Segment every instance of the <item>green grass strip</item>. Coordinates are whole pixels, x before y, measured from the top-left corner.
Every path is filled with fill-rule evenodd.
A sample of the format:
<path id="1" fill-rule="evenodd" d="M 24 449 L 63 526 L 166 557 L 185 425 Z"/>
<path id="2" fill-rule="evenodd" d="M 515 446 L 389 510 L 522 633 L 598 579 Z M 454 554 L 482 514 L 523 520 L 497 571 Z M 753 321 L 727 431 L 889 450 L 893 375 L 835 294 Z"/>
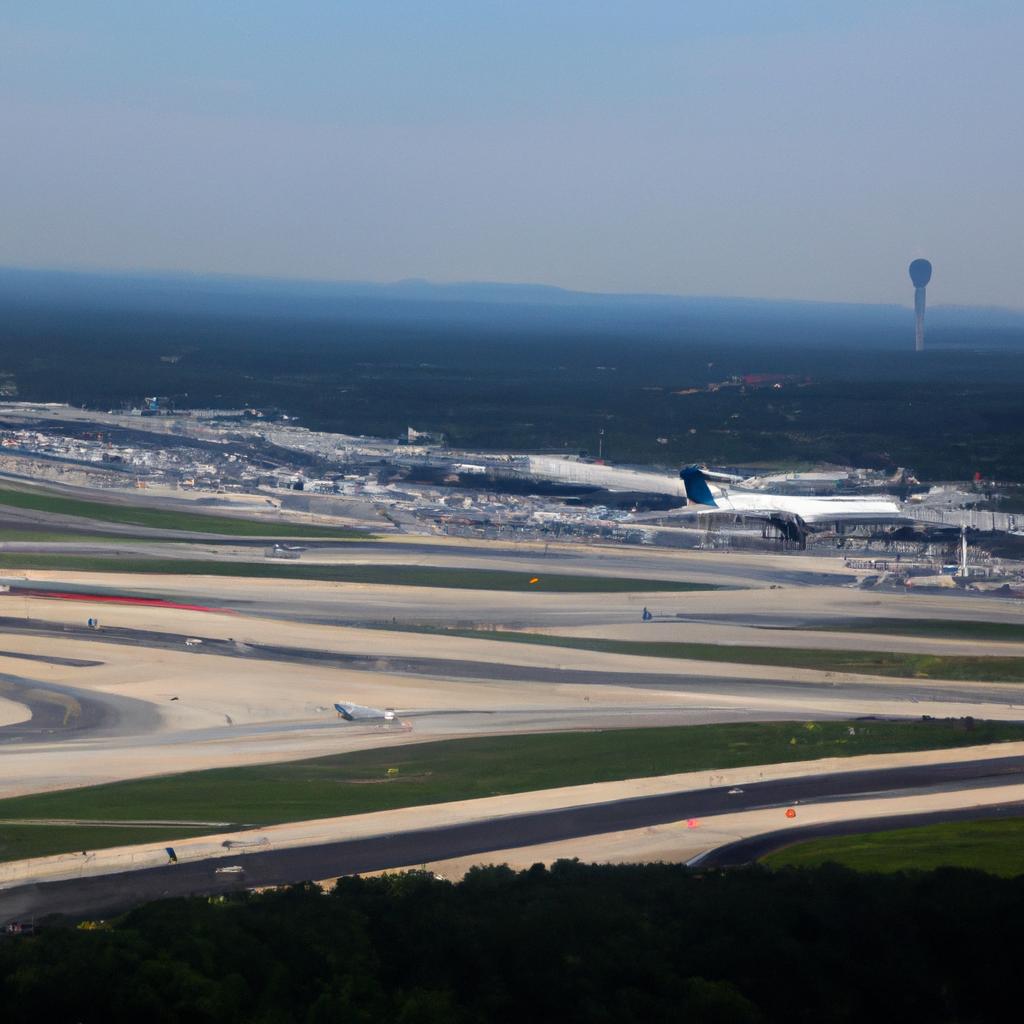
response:
<path id="1" fill-rule="evenodd" d="M 903 722 L 802 722 L 744 723 L 463 739 L 363 751 L 288 763 L 211 770 L 0 800 L 0 860 L 20 856 L 6 838 L 12 827 L 52 828 L 52 845 L 46 852 L 85 848 L 66 826 L 5 826 L 3 820 L 166 821 L 219 821 L 258 825 L 336 816 L 630 778 L 842 756 L 959 747 L 1024 739 L 1024 726 L 1010 723 L 918 720 Z"/>
<path id="2" fill-rule="evenodd" d="M 89 544 L 96 543 L 116 544 L 128 542 L 132 539 L 123 534 L 79 534 L 68 532 L 50 532 L 39 530 L 21 530 L 0 528 L 0 542 Z M 146 538 L 147 542 L 156 538 Z"/>
<path id="3" fill-rule="evenodd" d="M 771 867 L 813 867 L 828 863 L 838 863 L 859 871 L 872 872 L 925 871 L 944 866 L 971 868 L 1009 877 L 1024 874 L 1024 817 L 1018 818 L 939 824 L 848 836 L 822 838 L 795 844 L 767 855 L 761 862 Z"/>
<path id="4" fill-rule="evenodd" d="M 186 531 L 231 536 L 300 537 L 346 539 L 368 537 L 365 532 L 351 529 L 268 522 L 199 513 L 90 501 L 44 492 L 0 488 L 0 506 L 5 506 L 76 517 L 82 519 L 178 531 Z"/>
<path id="5" fill-rule="evenodd" d="M 534 644 L 614 654 L 744 664 L 923 679 L 995 682 L 1024 682 L 1024 658 L 988 656 L 952 656 L 879 651 L 865 651 L 715 644 L 690 642 L 633 641 L 497 630 L 451 629 L 443 627 L 403 627 L 410 631 L 507 642 Z"/>
<path id="6" fill-rule="evenodd" d="M 257 562 L 139 558 L 29 553 L 0 553 L 0 569 L 76 570 L 85 572 L 220 576 L 343 582 L 371 584 L 508 591 L 540 591 L 570 593 L 614 593 L 658 591 L 678 592 L 719 589 L 709 584 L 603 576 L 545 574 L 536 578 L 525 572 L 394 564 L 331 565 L 275 561 Z"/>
<path id="7" fill-rule="evenodd" d="M 161 845 L 193 836 L 211 834 L 214 829 L 193 829 L 175 826 L 152 827 L 75 825 L 7 825 L 0 822 L 0 860 L 12 860 L 66 853 L 79 853 L 114 847 L 150 843 Z"/>
<path id="8" fill-rule="evenodd" d="M 211 538 L 205 542 L 174 534 L 160 535 L 137 534 L 125 531 L 102 533 L 80 533 L 67 531 L 61 532 L 42 530 L 23 530 L 0 527 L 0 542 L 19 542 L 25 544 L 40 544 L 103 545 L 108 547 L 138 545 L 142 544 L 166 546 L 168 550 L 173 550 L 175 545 L 189 545 L 194 547 L 230 543 L 232 538 L 216 539 Z M 372 539 L 367 535 L 359 539 Z"/>
<path id="9" fill-rule="evenodd" d="M 865 618 L 839 621 L 812 626 L 792 627 L 764 627 L 774 629 L 883 634 L 946 639 L 985 640 L 1007 642 L 1024 641 L 1024 624 L 961 620 L 881 618 Z"/>

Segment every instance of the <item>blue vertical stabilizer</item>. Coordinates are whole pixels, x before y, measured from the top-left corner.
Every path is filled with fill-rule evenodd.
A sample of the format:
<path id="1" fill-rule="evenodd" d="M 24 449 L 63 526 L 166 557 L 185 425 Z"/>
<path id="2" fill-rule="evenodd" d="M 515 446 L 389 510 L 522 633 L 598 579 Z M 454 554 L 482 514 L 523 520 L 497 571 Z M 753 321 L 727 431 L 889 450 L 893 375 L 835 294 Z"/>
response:
<path id="1" fill-rule="evenodd" d="M 680 477 L 683 481 L 688 501 L 697 504 L 713 507 L 718 507 L 702 471 L 697 465 L 690 465 L 680 470 Z"/>

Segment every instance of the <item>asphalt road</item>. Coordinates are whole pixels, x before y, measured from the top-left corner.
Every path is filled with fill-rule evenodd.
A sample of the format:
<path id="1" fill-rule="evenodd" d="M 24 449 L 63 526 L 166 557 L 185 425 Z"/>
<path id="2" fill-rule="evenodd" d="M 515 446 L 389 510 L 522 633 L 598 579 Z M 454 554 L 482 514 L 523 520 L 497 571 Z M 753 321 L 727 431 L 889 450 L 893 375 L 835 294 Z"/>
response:
<path id="1" fill-rule="evenodd" d="M 31 718 L 27 721 L 0 726 L 0 744 L 45 743 L 62 740 L 118 736 L 123 733 L 144 735 L 158 729 L 160 722 L 159 710 L 150 703 L 125 696 L 91 691 L 0 673 L 0 695 L 24 705 L 31 711 Z M 68 698 L 78 706 L 74 714 L 67 714 Z"/>
<path id="2" fill-rule="evenodd" d="M 740 811 L 872 796 L 882 793 L 927 791 L 964 785 L 1004 785 L 1024 780 L 1024 756 L 965 762 L 839 773 L 747 784 L 740 794 L 732 795 L 723 787 L 624 800 L 553 811 L 524 814 L 464 824 L 305 847 L 250 853 L 238 857 L 186 862 L 132 872 L 23 886 L 0 891 L 0 922 L 58 913 L 72 917 L 105 916 L 157 898 L 224 892 L 265 885 L 277 885 L 406 866 L 690 819 L 702 819 Z M 237 863 L 244 867 L 238 875 L 217 875 L 216 868 Z"/>
<path id="3" fill-rule="evenodd" d="M 888 831 L 926 825 L 993 819 L 1024 817 L 1024 803 L 1012 803 L 978 808 L 967 808 L 853 820 L 790 828 L 745 838 L 719 847 L 692 860 L 690 866 L 704 868 L 724 868 L 741 866 L 752 863 L 772 852 L 807 840 L 835 836 L 843 836 Z"/>

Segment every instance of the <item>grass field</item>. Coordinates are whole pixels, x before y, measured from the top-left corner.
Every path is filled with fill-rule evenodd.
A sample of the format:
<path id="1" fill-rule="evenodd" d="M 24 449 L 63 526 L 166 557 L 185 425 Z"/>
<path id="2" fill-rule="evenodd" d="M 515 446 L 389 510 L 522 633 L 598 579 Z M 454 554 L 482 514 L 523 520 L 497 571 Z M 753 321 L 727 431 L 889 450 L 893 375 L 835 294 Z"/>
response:
<path id="1" fill-rule="evenodd" d="M 956 721 L 874 722 L 751 723 L 466 739 L 371 750 L 289 763 L 213 770 L 0 800 L 0 859 L 83 848 L 74 825 L 4 826 L 4 820 L 211 821 L 264 825 L 573 785 L 675 773 L 863 754 L 957 747 L 1024 739 L 1024 725 L 978 722 L 970 729 Z M 156 838 L 151 829 L 139 830 L 139 843 Z"/>
<path id="2" fill-rule="evenodd" d="M 1002 623 L 965 620 L 878 618 L 863 618 L 846 620 L 807 627 L 765 627 L 775 629 L 785 629 L 796 628 L 814 631 L 864 633 L 969 640 L 988 640 L 1000 642 L 1024 642 L 1024 623 Z"/>
<path id="3" fill-rule="evenodd" d="M 366 532 L 340 528 L 269 522 L 200 513 L 83 500 L 47 492 L 0 488 L 0 506 L 64 515 L 92 521 L 115 523 L 167 530 L 196 532 L 228 536 L 295 537 L 346 539 L 368 537 Z"/>
<path id="4" fill-rule="evenodd" d="M 29 530 L 7 529 L 0 527 L 0 541 L 5 542 L 40 543 L 104 543 L 108 544 L 123 543 L 130 538 L 122 534 L 89 534 L 35 530 Z"/>
<path id="5" fill-rule="evenodd" d="M 391 564 L 326 565 L 276 561 L 256 562 L 65 555 L 61 554 L 5 553 L 0 556 L 0 569 L 21 570 L 29 569 L 74 570 L 85 572 L 220 576 L 346 582 L 372 584 L 508 591 L 526 591 L 610 593 L 665 591 L 677 592 L 720 589 L 710 584 L 605 576 L 544 574 L 538 578 L 524 572 Z"/>
<path id="6" fill-rule="evenodd" d="M 78 545 L 91 544 L 113 546 L 144 542 L 147 546 L 155 544 L 167 546 L 170 551 L 177 545 L 197 545 L 203 542 L 191 540 L 187 537 L 172 534 L 155 536 L 136 534 L 129 532 L 91 533 L 66 531 L 26 530 L 0 527 L 0 542 L 17 542 L 33 544 L 48 543 L 73 544 Z M 208 540 L 207 544 L 231 543 L 230 537 L 220 541 Z"/>
<path id="7" fill-rule="evenodd" d="M 213 830 L 169 825 L 159 826 L 40 825 L 6 824 L 0 822 L 0 860 L 13 860 L 62 853 L 78 853 L 125 845 L 148 843 L 165 843 L 199 835 L 210 834 Z"/>
<path id="8" fill-rule="evenodd" d="M 414 631 L 507 642 L 535 644 L 616 654 L 758 665 L 922 679 L 997 682 L 1024 682 L 1024 658 L 989 656 L 958 656 L 917 654 L 881 651 L 864 651 L 712 644 L 683 642 L 633 641 L 497 630 L 452 629 L 426 626 L 405 628 Z"/>
<path id="9" fill-rule="evenodd" d="M 766 856 L 761 862 L 772 867 L 813 867 L 832 861 L 860 871 L 885 872 L 927 870 L 945 866 L 973 868 L 1004 876 L 1024 875 L 1024 818 L 930 825 L 850 836 L 823 838 L 795 844 Z"/>

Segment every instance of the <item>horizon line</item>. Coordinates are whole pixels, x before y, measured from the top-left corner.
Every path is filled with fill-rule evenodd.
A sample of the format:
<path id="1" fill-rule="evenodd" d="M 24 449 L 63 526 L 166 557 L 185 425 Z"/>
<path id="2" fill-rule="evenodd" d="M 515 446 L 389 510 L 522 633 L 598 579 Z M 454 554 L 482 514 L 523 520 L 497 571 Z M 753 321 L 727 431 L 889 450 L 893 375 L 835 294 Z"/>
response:
<path id="1" fill-rule="evenodd" d="M 600 291 L 572 288 L 538 281 L 508 281 L 477 279 L 437 280 L 424 277 L 407 277 L 383 280 L 288 276 L 230 271 L 153 268 L 106 268 L 75 266 L 34 266 L 0 264 L 0 274 L 13 273 L 135 279 L 140 280 L 201 280 L 259 284 L 306 285 L 321 287 L 356 287 L 382 289 L 417 286 L 440 290 L 448 288 L 486 288 L 537 289 L 572 297 L 606 299 L 634 299 L 729 302 L 904 309 L 913 308 L 913 302 L 858 301 L 849 299 L 818 299 L 720 294 L 707 294 L 648 291 Z M 973 309 L 1004 312 L 1019 315 L 1024 314 L 1024 306 L 989 304 L 939 302 L 929 304 L 929 309 Z"/>

